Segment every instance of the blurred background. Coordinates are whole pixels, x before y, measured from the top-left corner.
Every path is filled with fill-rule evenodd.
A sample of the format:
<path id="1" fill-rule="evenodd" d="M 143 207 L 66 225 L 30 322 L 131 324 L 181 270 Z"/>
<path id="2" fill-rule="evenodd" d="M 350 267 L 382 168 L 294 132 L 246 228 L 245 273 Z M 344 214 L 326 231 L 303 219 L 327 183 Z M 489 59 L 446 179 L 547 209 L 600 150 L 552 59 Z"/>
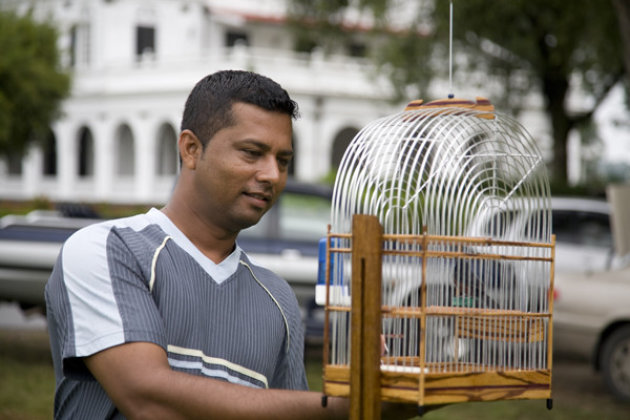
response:
<path id="1" fill-rule="evenodd" d="M 299 104 L 301 117 L 294 123 L 294 157 L 287 193 L 259 225 L 242 233 L 239 243 L 260 263 L 284 276 L 297 292 L 307 329 L 309 370 L 315 389 L 322 370 L 317 364 L 323 317 L 313 298 L 317 272 L 317 240 L 325 234 L 330 215 L 331 186 L 345 150 L 363 125 L 401 110 L 412 99 L 489 98 L 499 112 L 514 116 L 535 138 L 547 164 L 552 189 L 554 232 L 558 235 L 554 327 L 555 373 L 556 408 L 549 413 L 527 402 L 463 404 L 473 418 L 531 418 L 542 415 L 552 418 L 627 418 L 630 413 L 630 281 L 626 185 L 630 183 L 630 113 L 628 106 L 630 79 L 630 2 L 623 0 L 510 0 L 229 0 L 0 0 L 0 301 L 0 418 L 48 418 L 52 411 L 52 376 L 42 309 L 44 285 L 63 239 L 80 227 L 100 219 L 127 215 L 166 203 L 178 171 L 177 140 L 184 102 L 193 85 L 204 76 L 221 69 L 243 69 L 259 72 L 279 82 Z M 437 412 L 425 417 L 459 414 L 453 411 Z M 35 395 L 44 397 L 41 403 L 29 403 Z M 452 25 L 448 21 L 451 2 L 454 10 Z"/>

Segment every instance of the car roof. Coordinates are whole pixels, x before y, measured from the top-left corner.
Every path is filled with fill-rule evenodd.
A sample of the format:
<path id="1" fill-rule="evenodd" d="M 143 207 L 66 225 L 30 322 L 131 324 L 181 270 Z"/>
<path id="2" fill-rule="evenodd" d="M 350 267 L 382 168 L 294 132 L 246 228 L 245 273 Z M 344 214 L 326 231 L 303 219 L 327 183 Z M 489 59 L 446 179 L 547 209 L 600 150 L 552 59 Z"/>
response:
<path id="1" fill-rule="evenodd" d="M 332 198 L 332 187 L 327 185 L 314 183 L 310 183 L 297 181 L 293 179 L 288 179 L 285 187 L 284 192 L 310 195 L 317 196 L 325 198 Z"/>
<path id="2" fill-rule="evenodd" d="M 610 214 L 610 205 L 606 200 L 602 199 L 579 197 L 564 197 L 552 197 L 552 210 L 559 210 L 584 211 L 592 212 Z"/>

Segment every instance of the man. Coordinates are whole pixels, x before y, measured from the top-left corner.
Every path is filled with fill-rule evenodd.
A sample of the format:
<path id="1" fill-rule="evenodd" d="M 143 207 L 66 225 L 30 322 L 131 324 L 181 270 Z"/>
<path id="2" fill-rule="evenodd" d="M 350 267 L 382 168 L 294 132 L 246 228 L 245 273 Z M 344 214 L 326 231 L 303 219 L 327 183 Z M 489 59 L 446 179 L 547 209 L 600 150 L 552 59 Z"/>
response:
<path id="1" fill-rule="evenodd" d="M 250 72 L 222 71 L 203 78 L 193 89 L 185 105 L 178 145 L 182 169 L 171 198 L 164 208 L 128 218 L 104 222 L 80 230 L 65 243 L 46 288 L 47 310 L 56 380 L 55 418 L 208 418 L 221 419 L 344 418 L 348 401 L 330 397 L 326 408 L 321 406 L 321 394 L 308 392 L 303 365 L 303 334 L 296 299 L 288 284 L 267 270 L 253 265 L 235 241 L 240 230 L 256 224 L 284 188 L 292 155 L 292 120 L 297 114 L 297 106 L 283 89 L 270 79 Z"/>

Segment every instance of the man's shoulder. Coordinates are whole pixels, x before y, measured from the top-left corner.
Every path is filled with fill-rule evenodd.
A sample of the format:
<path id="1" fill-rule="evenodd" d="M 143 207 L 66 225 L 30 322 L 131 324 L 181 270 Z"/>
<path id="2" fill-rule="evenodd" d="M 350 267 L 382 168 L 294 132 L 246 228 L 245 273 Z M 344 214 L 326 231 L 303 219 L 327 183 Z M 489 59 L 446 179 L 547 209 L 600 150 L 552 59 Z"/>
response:
<path id="1" fill-rule="evenodd" d="M 65 242 L 63 246 L 65 253 L 70 249 L 77 251 L 85 250 L 87 253 L 95 247 L 93 246 L 104 247 L 112 231 L 116 230 L 127 229 L 134 232 L 139 232 L 152 223 L 152 219 L 149 217 L 149 213 L 144 213 L 125 217 L 105 220 L 83 227 L 72 234 Z"/>

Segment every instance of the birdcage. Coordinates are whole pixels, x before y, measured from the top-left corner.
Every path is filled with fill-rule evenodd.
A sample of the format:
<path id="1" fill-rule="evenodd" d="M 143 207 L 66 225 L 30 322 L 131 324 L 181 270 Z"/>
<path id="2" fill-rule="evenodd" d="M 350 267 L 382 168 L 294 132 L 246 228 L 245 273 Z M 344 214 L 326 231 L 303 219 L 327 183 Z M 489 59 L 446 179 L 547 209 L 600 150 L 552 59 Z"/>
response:
<path id="1" fill-rule="evenodd" d="M 424 104 L 415 100 L 402 112 L 374 121 L 362 129 L 350 144 L 343 157 L 335 183 L 331 219 L 326 242 L 326 273 L 324 359 L 324 395 L 351 397 L 351 408 L 361 413 L 357 418 L 368 418 L 367 413 L 379 409 L 381 400 L 414 403 L 421 408 L 436 404 L 507 399 L 546 399 L 551 403 L 552 329 L 552 304 L 554 241 L 551 231 L 550 192 L 544 163 L 533 139 L 517 121 L 496 113 L 489 101 L 478 97 L 476 101 L 451 99 Z"/>

